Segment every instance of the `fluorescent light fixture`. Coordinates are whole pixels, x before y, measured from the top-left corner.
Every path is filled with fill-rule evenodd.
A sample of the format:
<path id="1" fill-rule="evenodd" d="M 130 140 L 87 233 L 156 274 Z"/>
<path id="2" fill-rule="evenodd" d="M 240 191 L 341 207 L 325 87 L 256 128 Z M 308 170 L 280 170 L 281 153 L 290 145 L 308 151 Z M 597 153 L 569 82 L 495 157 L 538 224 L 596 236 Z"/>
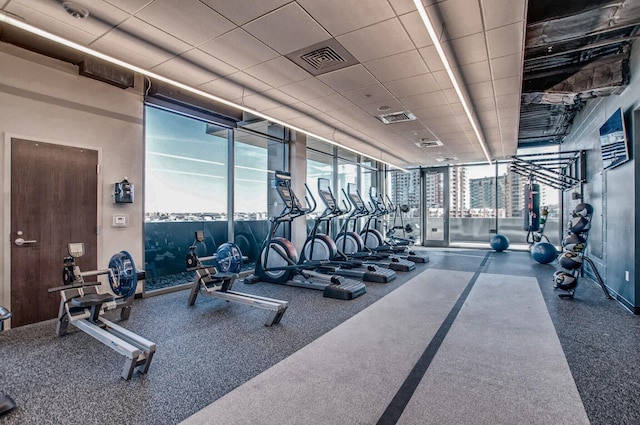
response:
<path id="1" fill-rule="evenodd" d="M 214 101 L 227 105 L 288 128 L 332 145 L 334 145 L 384 164 L 388 166 L 405 172 L 409 172 L 408 170 L 388 162 L 373 157 L 334 141 L 289 124 L 283 121 L 247 107 L 227 100 L 155 73 L 140 67 L 131 64 L 76 43 L 11 17 L 0 11 L 0 21 L 39 36 L 111 63 L 148 77 L 161 81 L 183 90 Z"/>
<path id="2" fill-rule="evenodd" d="M 422 20 L 450 79 L 457 95 L 469 120 L 482 150 L 490 165 L 492 162 L 483 137 L 478 128 L 475 119 L 463 94 L 446 55 L 432 24 L 424 6 L 421 0 L 413 0 L 415 5 Z"/>

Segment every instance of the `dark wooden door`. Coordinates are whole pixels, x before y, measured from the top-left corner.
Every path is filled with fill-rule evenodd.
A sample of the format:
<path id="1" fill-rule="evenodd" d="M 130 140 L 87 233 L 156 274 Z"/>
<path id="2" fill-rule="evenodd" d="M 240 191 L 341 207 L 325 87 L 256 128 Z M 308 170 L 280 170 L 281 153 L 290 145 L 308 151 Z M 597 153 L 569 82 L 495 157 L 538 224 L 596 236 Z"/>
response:
<path id="1" fill-rule="evenodd" d="M 48 288 L 61 285 L 63 260 L 67 253 L 67 243 L 84 241 L 86 254 L 77 261 L 82 270 L 95 270 L 97 259 L 97 180 L 98 151 L 90 150 L 13 138 L 11 142 L 11 291 L 12 327 L 19 326 L 50 319 L 57 316 L 60 297 L 58 293 L 48 293 Z M 20 237 L 25 243 L 20 244 Z"/>

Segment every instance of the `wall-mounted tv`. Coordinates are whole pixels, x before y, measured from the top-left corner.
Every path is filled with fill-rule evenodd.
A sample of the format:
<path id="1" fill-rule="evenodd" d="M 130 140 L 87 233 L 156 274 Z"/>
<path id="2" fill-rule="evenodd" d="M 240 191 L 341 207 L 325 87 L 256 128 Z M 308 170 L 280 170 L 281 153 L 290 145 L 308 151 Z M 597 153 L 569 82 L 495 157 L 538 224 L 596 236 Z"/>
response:
<path id="1" fill-rule="evenodd" d="M 609 169 L 629 161 L 630 157 L 628 140 L 624 122 L 624 116 L 621 108 L 618 108 L 600 128 L 599 131 L 602 156 L 603 165 L 603 169 Z"/>

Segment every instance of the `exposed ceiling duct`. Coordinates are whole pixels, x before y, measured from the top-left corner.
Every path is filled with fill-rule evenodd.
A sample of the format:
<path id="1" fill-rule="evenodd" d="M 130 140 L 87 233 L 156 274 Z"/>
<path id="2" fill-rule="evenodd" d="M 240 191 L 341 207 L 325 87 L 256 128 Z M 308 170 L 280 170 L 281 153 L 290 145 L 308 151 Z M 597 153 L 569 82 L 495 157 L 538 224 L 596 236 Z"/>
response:
<path id="1" fill-rule="evenodd" d="M 518 142 L 520 148 L 547 143 L 561 143 L 569 132 L 574 118 L 588 99 L 621 93 L 629 83 L 629 60 L 632 42 L 638 37 L 640 18 L 640 0 L 613 1 L 609 0 L 559 2 L 551 0 L 539 0 L 528 3 L 528 19 L 526 30 L 522 96 Z"/>

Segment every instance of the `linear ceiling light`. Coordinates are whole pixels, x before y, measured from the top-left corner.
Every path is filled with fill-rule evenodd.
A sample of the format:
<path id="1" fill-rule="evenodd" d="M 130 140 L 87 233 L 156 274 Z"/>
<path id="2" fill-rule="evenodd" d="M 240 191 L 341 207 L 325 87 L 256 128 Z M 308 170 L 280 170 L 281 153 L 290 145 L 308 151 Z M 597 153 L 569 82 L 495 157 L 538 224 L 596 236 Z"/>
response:
<path id="1" fill-rule="evenodd" d="M 261 118 L 284 126 L 294 131 L 302 133 L 319 140 L 342 148 L 375 161 L 380 162 L 401 171 L 408 172 L 408 170 L 394 164 L 373 157 L 334 141 L 289 124 L 283 121 L 252 109 L 235 103 L 163 76 L 137 66 L 99 52 L 38 28 L 0 12 L 0 21 L 47 39 L 95 57 L 130 70 L 145 76 L 161 81 L 202 97 L 233 107 Z"/>
<path id="2" fill-rule="evenodd" d="M 457 95 L 470 122 L 482 150 L 490 165 L 492 162 L 485 143 L 484 139 L 479 130 L 473 115 L 463 94 L 439 39 L 436 33 L 424 6 L 421 0 L 413 0 L 415 5 L 441 60 L 454 88 Z"/>

